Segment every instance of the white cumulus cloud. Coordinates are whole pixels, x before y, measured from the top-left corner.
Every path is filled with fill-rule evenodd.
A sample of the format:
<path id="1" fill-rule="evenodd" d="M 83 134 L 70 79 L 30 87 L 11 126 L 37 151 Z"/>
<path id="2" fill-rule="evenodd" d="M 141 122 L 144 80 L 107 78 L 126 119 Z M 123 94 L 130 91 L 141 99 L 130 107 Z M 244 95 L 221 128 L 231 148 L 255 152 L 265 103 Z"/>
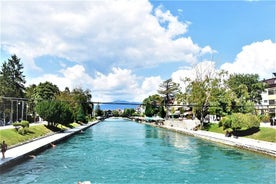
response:
<path id="1" fill-rule="evenodd" d="M 189 23 L 180 21 L 171 12 L 160 7 L 154 8 L 148 0 L 122 0 L 114 1 L 104 0 L 102 1 L 5 1 L 1 2 L 1 46 L 4 51 L 11 54 L 16 54 L 23 60 L 25 67 L 29 72 L 34 69 L 39 69 L 35 62 L 35 58 L 46 55 L 62 58 L 79 63 L 88 61 L 90 65 L 101 63 L 105 66 L 110 68 L 115 67 L 128 68 L 153 66 L 161 63 L 174 61 L 181 62 L 194 63 L 201 54 L 207 52 L 211 53 L 212 49 L 208 46 L 202 48 L 193 42 L 190 37 L 183 37 L 188 29 Z"/>
<path id="2" fill-rule="evenodd" d="M 261 42 L 255 42 L 249 45 L 244 46 L 239 54 L 237 54 L 235 61 L 232 63 L 226 63 L 221 66 L 221 69 L 227 70 L 231 73 L 242 73 L 255 74 L 259 74 L 260 78 L 260 79 L 265 78 L 271 78 L 272 74 L 272 72 L 276 72 L 276 43 L 274 43 L 270 40 L 265 40 Z"/>

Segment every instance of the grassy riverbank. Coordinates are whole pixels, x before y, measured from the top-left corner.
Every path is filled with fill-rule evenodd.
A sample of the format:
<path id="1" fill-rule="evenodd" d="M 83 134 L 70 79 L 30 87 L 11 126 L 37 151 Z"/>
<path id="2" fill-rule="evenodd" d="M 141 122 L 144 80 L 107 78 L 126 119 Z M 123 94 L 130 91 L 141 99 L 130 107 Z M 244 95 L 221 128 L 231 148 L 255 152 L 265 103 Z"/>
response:
<path id="1" fill-rule="evenodd" d="M 260 130 L 257 132 L 251 135 L 244 136 L 244 137 L 259 140 L 271 142 L 276 142 L 276 129 L 265 127 L 260 127 Z M 225 134 L 225 132 L 222 127 L 219 127 L 218 124 L 210 124 L 210 126 L 206 128 L 207 131 L 219 133 Z"/>
<path id="2" fill-rule="evenodd" d="M 76 123 L 72 123 L 67 127 L 60 125 L 59 125 L 56 127 L 48 127 L 43 124 L 42 124 L 31 126 L 28 129 L 28 133 L 24 135 L 19 134 L 15 128 L 7 129 L 0 130 L 0 141 L 5 140 L 9 147 L 12 146 L 25 142 L 54 133 L 58 131 L 63 130 L 70 128 L 73 128 L 78 126 L 80 125 Z"/>
<path id="3" fill-rule="evenodd" d="M 42 125 L 38 125 L 29 127 L 28 133 L 24 135 L 19 134 L 16 130 L 15 128 L 7 129 L 0 130 L 0 140 L 5 140 L 8 145 L 9 146 L 10 146 L 22 143 L 27 141 L 30 140 L 53 133 L 53 131 L 49 129 L 44 125 L 40 124 Z"/>

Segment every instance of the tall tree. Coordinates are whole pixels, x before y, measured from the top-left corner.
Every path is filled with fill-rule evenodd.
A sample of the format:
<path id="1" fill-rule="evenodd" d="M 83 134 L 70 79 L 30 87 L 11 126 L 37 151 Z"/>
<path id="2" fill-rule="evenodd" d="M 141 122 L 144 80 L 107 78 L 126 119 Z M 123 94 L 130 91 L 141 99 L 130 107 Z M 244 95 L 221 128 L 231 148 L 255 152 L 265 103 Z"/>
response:
<path id="1" fill-rule="evenodd" d="M 23 98 L 24 96 L 24 92 L 25 88 L 24 85 L 26 81 L 25 82 L 25 77 L 23 74 L 23 64 L 21 63 L 21 59 L 16 56 L 17 55 L 12 55 L 10 59 L 9 59 L 3 63 L 0 72 L 0 96 L 14 97 Z"/>
<path id="2" fill-rule="evenodd" d="M 193 112 L 198 119 L 199 119 L 201 123 L 201 128 L 203 125 L 205 116 L 209 113 L 210 107 L 210 106 L 214 106 L 215 107 L 218 103 L 217 99 L 218 100 L 221 95 L 221 99 L 222 98 L 221 94 L 224 84 L 224 75 L 227 73 L 223 71 L 216 71 L 215 68 L 214 63 L 209 63 L 212 65 L 208 65 L 204 66 L 199 65 L 195 68 L 195 72 L 196 78 L 192 80 L 188 78 L 186 80 L 188 83 L 186 90 L 187 95 L 189 104 L 193 104 Z M 217 109 L 213 109 L 214 112 Z"/>
<path id="3" fill-rule="evenodd" d="M 41 101 L 48 100 L 54 100 L 56 97 L 60 92 L 58 86 L 50 82 L 47 81 L 43 83 L 39 83 L 39 85 L 35 88 L 35 92 L 34 99 L 35 103 L 37 103 Z"/>
<path id="4" fill-rule="evenodd" d="M 54 100 L 51 101 L 47 100 L 49 101 L 44 101 L 38 102 L 38 104 L 36 106 L 36 110 L 39 114 L 44 120 L 48 121 L 48 125 L 52 125 L 56 126 L 59 123 L 65 125 L 67 125 L 73 122 L 74 119 L 73 116 L 71 109 L 70 109 L 68 104 L 60 101 Z"/>
<path id="5" fill-rule="evenodd" d="M 32 120 L 29 120 L 30 122 L 35 121 L 36 114 L 35 107 L 35 97 L 36 87 L 38 87 L 34 84 L 31 85 L 26 88 L 26 98 L 28 98 L 28 111 L 27 113 L 32 115 Z"/>
<path id="6" fill-rule="evenodd" d="M 143 101 L 143 104 L 145 104 L 145 115 L 151 117 L 158 114 L 159 115 L 160 115 L 163 113 L 159 111 L 164 109 L 159 108 L 161 107 L 159 106 L 163 106 L 164 102 L 164 98 L 157 94 L 154 95 L 152 95 L 147 98 L 146 97 Z"/>
<path id="7" fill-rule="evenodd" d="M 74 115 L 74 117 L 76 121 L 87 122 L 86 117 L 88 115 L 92 115 L 93 105 L 91 102 L 92 95 L 90 94 L 90 90 L 84 90 L 80 88 L 76 88 L 71 91 L 70 92 L 69 88 L 65 88 L 65 90 L 56 95 L 56 99 L 68 103 Z"/>
<path id="8" fill-rule="evenodd" d="M 234 91 L 237 96 L 238 99 L 242 99 L 256 103 L 260 103 L 260 102 L 262 99 L 261 94 L 264 90 L 265 88 L 265 84 L 259 80 L 259 78 L 258 74 L 231 74 L 229 78 L 227 83 L 229 88 L 233 91 Z"/>
<path id="9" fill-rule="evenodd" d="M 159 88 L 158 93 L 162 95 L 164 98 L 165 105 L 166 109 L 166 120 L 168 117 L 169 105 L 173 103 L 173 100 L 175 96 L 179 91 L 179 84 L 176 83 L 171 80 L 173 79 L 168 79 L 159 85 Z"/>

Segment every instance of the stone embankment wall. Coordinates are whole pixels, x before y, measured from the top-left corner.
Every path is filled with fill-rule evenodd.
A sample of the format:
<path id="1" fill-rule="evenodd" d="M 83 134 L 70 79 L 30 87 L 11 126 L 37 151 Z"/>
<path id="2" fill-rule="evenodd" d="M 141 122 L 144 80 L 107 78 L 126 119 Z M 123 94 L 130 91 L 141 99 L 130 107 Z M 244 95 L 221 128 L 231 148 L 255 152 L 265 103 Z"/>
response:
<path id="1" fill-rule="evenodd" d="M 164 122 L 164 126 L 169 127 L 178 128 L 183 129 L 192 130 L 199 125 L 200 125 L 200 121 L 196 119 L 194 120 L 187 119 L 181 120 L 173 119 L 169 119 L 165 121 Z"/>

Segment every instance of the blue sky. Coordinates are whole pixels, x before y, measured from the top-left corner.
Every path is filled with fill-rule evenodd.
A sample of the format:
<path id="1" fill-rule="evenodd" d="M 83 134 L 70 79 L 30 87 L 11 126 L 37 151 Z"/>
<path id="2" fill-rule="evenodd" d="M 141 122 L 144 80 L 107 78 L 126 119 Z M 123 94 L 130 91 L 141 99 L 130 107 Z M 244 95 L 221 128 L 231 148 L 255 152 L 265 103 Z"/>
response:
<path id="1" fill-rule="evenodd" d="M 94 101 L 110 101 L 117 100 L 140 101 L 150 95 L 155 94 L 160 83 L 169 78 L 181 83 L 181 79 L 187 76 L 193 78 L 195 66 L 212 67 L 216 70 L 222 69 L 227 70 L 231 73 L 257 73 L 262 78 L 271 78 L 271 73 L 276 71 L 275 16 L 275 1 L 249 0 L 224 1 L 216 0 L 189 1 L 181 0 L 172 1 L 124 0 L 113 1 L 109 0 L 103 1 L 96 0 L 86 1 L 45 1 L 41 2 L 28 0 L 13 1 L 1 0 L 1 63 L 14 54 L 21 58 L 28 85 L 41 82 L 49 81 L 59 86 L 61 91 L 66 87 L 72 88 L 79 87 L 91 90 Z"/>

